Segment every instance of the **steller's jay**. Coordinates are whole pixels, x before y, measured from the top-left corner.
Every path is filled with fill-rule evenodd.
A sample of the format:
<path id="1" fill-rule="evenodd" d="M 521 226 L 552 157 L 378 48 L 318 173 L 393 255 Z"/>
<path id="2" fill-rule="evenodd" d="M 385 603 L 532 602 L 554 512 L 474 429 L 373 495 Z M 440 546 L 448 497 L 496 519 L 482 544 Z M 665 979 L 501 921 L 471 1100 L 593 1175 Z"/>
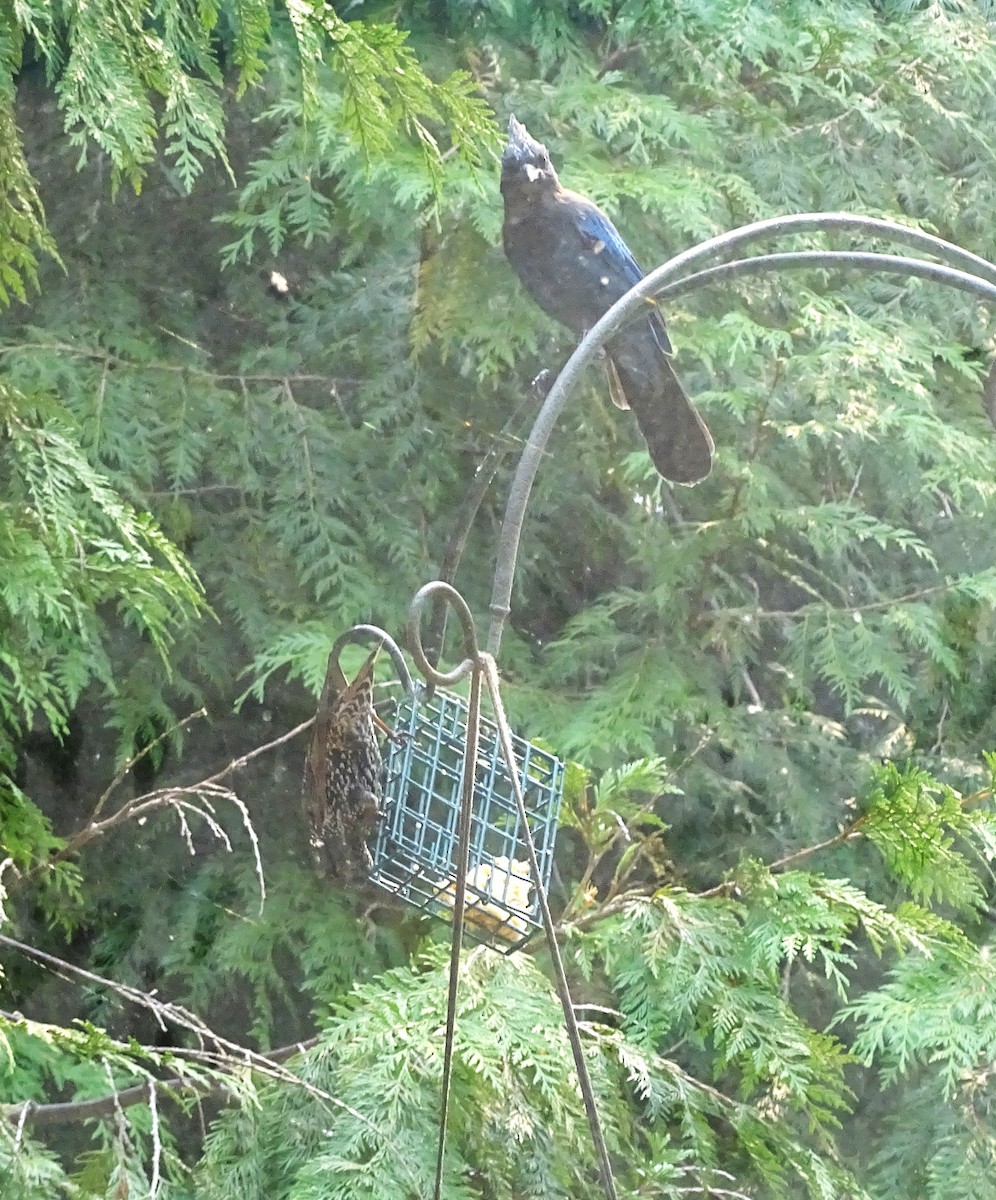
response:
<path id="1" fill-rule="evenodd" d="M 620 297 L 645 276 L 612 222 L 592 201 L 561 186 L 547 151 L 513 115 L 509 122 L 509 137 L 502 159 L 501 190 L 504 200 L 503 242 L 506 256 L 527 290 L 544 311 L 579 335 L 585 333 Z M 618 407 L 631 408 L 657 471 L 667 480 L 687 484 L 698 483 L 710 473 L 714 445 L 708 430 L 690 402 L 670 364 L 671 345 L 660 313 L 655 305 L 648 315 L 625 325 L 606 345 L 611 395 Z"/>

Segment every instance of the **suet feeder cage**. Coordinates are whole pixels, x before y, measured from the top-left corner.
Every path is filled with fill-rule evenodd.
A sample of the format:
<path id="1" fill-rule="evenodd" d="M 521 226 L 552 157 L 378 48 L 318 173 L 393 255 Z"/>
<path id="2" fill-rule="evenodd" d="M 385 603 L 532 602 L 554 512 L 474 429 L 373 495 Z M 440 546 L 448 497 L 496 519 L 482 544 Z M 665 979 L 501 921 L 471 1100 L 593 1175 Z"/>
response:
<path id="1" fill-rule="evenodd" d="M 467 703 L 454 693 L 438 690 L 431 694 L 403 700 L 396 715 L 395 732 L 387 757 L 383 801 L 384 814 L 374 843 L 368 876 L 373 883 L 426 913 L 452 920 L 458 869 L 458 826 L 468 722 Z M 507 953 L 516 948 L 543 926 L 511 780 L 494 723 L 482 717 L 477 754 L 466 893 L 465 930 L 473 938 Z M 513 735 L 515 758 L 544 890 L 549 886 L 564 777 L 564 763 L 546 751 Z"/>

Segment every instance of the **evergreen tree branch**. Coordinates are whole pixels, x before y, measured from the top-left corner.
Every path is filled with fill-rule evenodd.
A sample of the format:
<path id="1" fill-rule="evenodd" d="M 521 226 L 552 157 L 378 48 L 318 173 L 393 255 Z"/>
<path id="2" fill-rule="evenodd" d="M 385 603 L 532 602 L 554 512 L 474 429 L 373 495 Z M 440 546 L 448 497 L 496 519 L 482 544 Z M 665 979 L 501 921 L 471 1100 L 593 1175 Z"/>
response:
<path id="1" fill-rule="evenodd" d="M 165 1079 L 151 1079 L 140 1084 L 86 1100 L 46 1103 L 27 1101 L 8 1103 L 0 1107 L 0 1114 L 9 1121 L 18 1120 L 26 1109 L 25 1120 L 37 1126 L 48 1126 L 71 1123 L 78 1123 L 107 1116 L 119 1109 L 125 1109 L 148 1101 L 152 1088 L 159 1092 L 194 1091 L 202 1099 L 228 1097 L 230 1089 L 220 1081 L 213 1084 L 180 1076 L 175 1076 Z M 319 1040 L 316 1036 L 270 1051 L 265 1056 L 268 1062 L 282 1064 L 298 1053 L 303 1053 L 317 1045 Z M 21 1019 L 15 1013 L 0 1012 L 0 1017 L 16 1024 Z"/>
<path id="2" fill-rule="evenodd" d="M 105 977 L 0 932 L 0 943 L 40 963 L 61 977 L 73 980 L 81 980 L 110 990 L 126 1001 L 149 1011 L 164 1031 L 172 1024 L 194 1035 L 198 1043 L 197 1048 L 182 1047 L 171 1049 L 169 1055 L 174 1061 L 184 1059 L 226 1069 L 233 1073 L 248 1067 L 271 1079 L 281 1081 L 302 1088 L 318 1100 L 350 1115 L 368 1127 L 371 1123 L 354 1108 L 324 1090 L 296 1076 L 271 1056 L 253 1051 L 220 1035 L 194 1014 L 182 1006 L 162 1000 L 155 995 Z M 115 1106 L 116 1093 L 109 1097 L 112 1110 Z M 27 1023 L 24 1018 L 15 1014 L 15 1021 Z M 298 1049 L 295 1043 L 288 1056 Z M 377 1136 L 382 1137 L 384 1131 L 377 1130 Z M 24 1105 L 16 1105 L 19 1113 Z"/>

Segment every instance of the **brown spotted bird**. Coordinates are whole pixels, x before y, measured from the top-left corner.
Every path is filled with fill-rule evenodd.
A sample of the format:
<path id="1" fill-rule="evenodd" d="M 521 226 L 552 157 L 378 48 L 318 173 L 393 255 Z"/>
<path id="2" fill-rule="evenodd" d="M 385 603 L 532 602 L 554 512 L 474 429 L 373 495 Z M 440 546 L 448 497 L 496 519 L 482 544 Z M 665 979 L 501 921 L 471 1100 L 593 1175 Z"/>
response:
<path id="1" fill-rule="evenodd" d="M 310 831 L 310 844 L 315 865 L 323 875 L 338 881 L 360 878 L 372 862 L 367 844 L 376 832 L 381 812 L 383 762 L 375 724 L 377 720 L 373 704 L 373 673 L 379 645 L 369 656 L 351 683 L 347 682 L 335 655 L 330 656 L 305 768 L 305 805 Z"/>

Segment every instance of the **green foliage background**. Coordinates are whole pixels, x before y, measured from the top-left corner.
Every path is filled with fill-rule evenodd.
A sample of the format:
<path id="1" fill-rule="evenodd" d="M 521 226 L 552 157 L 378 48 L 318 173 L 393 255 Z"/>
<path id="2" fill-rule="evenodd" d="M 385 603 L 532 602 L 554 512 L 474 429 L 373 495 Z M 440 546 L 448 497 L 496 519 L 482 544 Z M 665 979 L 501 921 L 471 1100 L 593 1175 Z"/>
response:
<path id="1" fill-rule="evenodd" d="M 605 206 L 645 265 L 760 216 L 844 209 L 919 225 L 994 260 L 996 28 L 987 6 L 795 2 L 447 3 L 329 7 L 299 2 L 0 5 L 0 448 L 0 934 L 181 1006 L 233 1041 L 264 1049 L 318 1036 L 283 1072 L 197 1058 L 195 1028 L 129 1006 L 105 986 L 71 987 L 5 942 L 0 1196 L 355 1197 L 430 1195 L 445 984 L 439 932 L 331 891 L 307 872 L 297 805 L 300 742 L 237 783 L 259 845 L 267 895 L 261 909 L 254 847 L 230 794 L 213 797 L 215 823 L 163 807 L 141 825 L 109 783 L 136 750 L 151 745 L 159 783 L 191 783 L 305 717 L 335 635 L 359 619 L 400 631 L 412 591 L 436 575 L 484 456 L 503 453 L 455 577 L 475 612 L 485 614 L 506 487 L 529 417 L 529 380 L 570 346 L 523 295 L 500 255 L 499 128 L 512 111 L 549 145 L 565 181 Z M 979 393 L 994 347 L 986 306 L 922 281 L 814 271 L 725 284 L 666 306 L 680 373 L 708 419 L 719 449 L 713 476 L 693 491 L 660 484 L 630 420 L 611 409 L 596 371 L 555 434 L 529 509 L 501 666 L 516 726 L 573 759 L 556 898 L 622 1196 L 988 1197 L 996 1168 L 992 938 L 994 636 L 996 441 Z M 595 1195 L 595 1169 L 543 954 L 506 959 L 476 950 L 465 967 L 446 1196 L 487 1198 Z M 170 1102 L 119 1109 L 85 1130 L 24 1121 L 19 1102 L 99 1096 L 148 1076 L 222 1085 L 233 1104 L 200 1122 Z M 123 816 L 105 838 L 67 844 L 97 812 Z M 203 703 L 212 729 L 159 736 Z M 267 289 L 272 270 L 290 281 L 285 299 Z"/>

